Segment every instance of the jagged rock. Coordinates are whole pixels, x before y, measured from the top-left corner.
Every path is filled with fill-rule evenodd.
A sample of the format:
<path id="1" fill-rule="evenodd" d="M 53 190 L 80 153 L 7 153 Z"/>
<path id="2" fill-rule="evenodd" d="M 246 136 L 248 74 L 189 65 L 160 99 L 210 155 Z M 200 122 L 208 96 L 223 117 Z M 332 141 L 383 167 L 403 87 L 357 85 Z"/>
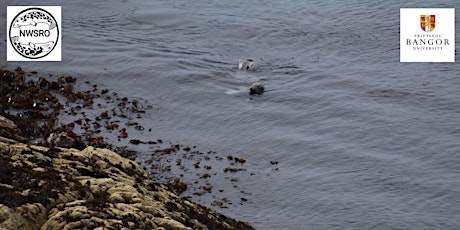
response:
<path id="1" fill-rule="evenodd" d="M 0 115 L 0 136 L 2 136 L 14 139 L 20 141 L 24 141 L 27 139 L 22 136 L 22 132 L 20 130 L 14 122 Z"/>
<path id="2" fill-rule="evenodd" d="M 127 159 L 109 150 L 89 147 L 81 151 L 75 149 L 51 148 L 23 144 L 0 136 L 0 203 L 0 229 L 106 229 L 110 227 L 114 229 L 254 229 L 246 223 L 237 221 L 204 207 L 181 198 L 166 189 L 167 187 L 147 177 L 146 172 L 135 162 Z"/>

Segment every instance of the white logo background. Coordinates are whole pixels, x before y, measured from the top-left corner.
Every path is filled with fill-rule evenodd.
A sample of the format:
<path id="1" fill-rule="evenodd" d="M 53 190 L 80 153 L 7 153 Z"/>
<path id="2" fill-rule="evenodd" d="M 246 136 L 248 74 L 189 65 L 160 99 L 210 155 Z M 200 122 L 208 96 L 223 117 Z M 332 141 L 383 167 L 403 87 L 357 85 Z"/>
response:
<path id="1" fill-rule="evenodd" d="M 61 38 L 62 34 L 61 23 L 61 6 L 8 6 L 7 9 L 7 61 L 61 61 Z M 13 36 L 13 37 L 18 34 L 19 28 L 10 28 L 12 23 L 16 16 L 25 10 L 32 8 L 38 8 L 42 9 L 46 11 L 53 16 L 56 22 L 59 31 L 58 38 L 48 38 L 44 40 L 43 37 L 30 37 L 29 40 L 34 40 L 33 44 L 34 43 L 39 43 L 45 45 L 44 41 L 53 40 L 57 40 L 55 45 L 52 49 L 46 56 L 40 55 L 35 58 L 28 58 L 27 55 L 21 54 L 16 51 L 11 42 L 10 37 L 10 30 Z M 39 23 L 35 26 L 31 25 L 27 26 L 23 26 L 23 28 L 27 28 L 29 30 L 42 29 L 46 25 L 42 23 Z M 55 27 L 51 33 L 51 37 L 57 35 Z M 40 22 L 40 20 L 36 20 L 34 21 Z M 28 42 L 24 43 L 28 45 Z M 47 47 L 43 48 L 46 50 Z"/>
<path id="2" fill-rule="evenodd" d="M 451 8 L 437 8 L 433 9 L 425 8 L 402 8 L 400 11 L 400 62 L 455 62 L 455 9 Z M 433 36 L 440 35 L 442 40 L 449 39 L 449 46 L 442 46 L 442 50 L 413 50 L 413 46 L 407 44 L 407 39 L 416 39 L 415 35 L 424 35 Z M 436 22 L 435 29 L 430 32 L 423 31 L 420 25 L 420 15 L 436 15 Z M 425 37 L 425 39 L 429 39 L 431 37 Z"/>

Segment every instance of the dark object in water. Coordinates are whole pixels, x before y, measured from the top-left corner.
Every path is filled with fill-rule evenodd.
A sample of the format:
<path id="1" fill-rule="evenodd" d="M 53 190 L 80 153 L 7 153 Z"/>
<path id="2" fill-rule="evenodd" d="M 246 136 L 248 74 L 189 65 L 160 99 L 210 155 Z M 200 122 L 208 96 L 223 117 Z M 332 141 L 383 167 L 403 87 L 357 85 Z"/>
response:
<path id="1" fill-rule="evenodd" d="M 256 83 L 252 84 L 249 88 L 249 94 L 252 95 L 261 95 L 263 94 L 265 90 L 263 85 L 260 83 Z"/>

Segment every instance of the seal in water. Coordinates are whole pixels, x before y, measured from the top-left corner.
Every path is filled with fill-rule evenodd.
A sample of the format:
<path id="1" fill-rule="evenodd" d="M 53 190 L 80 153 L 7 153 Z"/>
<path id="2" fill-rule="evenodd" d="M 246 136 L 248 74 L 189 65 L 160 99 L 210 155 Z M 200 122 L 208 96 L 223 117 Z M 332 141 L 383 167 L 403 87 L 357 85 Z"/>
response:
<path id="1" fill-rule="evenodd" d="M 255 62 L 251 59 L 247 59 L 248 63 L 247 62 L 246 68 L 247 70 L 251 70 L 254 71 L 255 69 Z M 241 70 L 245 67 L 245 63 L 240 58 L 239 62 L 238 69 Z"/>
<path id="2" fill-rule="evenodd" d="M 252 84 L 249 88 L 249 94 L 252 95 L 262 95 L 264 92 L 264 86 L 260 83 L 256 83 Z"/>
<path id="3" fill-rule="evenodd" d="M 249 59 L 248 60 L 249 62 L 246 68 L 248 70 L 255 70 L 255 62 L 253 60 Z"/>

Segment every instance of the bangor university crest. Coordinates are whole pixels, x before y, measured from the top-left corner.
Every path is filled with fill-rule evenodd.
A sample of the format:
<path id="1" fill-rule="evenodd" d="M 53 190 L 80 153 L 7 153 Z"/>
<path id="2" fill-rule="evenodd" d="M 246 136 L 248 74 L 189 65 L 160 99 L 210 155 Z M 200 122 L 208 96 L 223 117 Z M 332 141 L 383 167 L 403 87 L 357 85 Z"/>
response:
<path id="1" fill-rule="evenodd" d="M 435 18 L 436 18 L 435 15 L 420 15 L 420 24 L 422 29 L 426 32 L 430 32 L 434 30 L 436 25 Z"/>

